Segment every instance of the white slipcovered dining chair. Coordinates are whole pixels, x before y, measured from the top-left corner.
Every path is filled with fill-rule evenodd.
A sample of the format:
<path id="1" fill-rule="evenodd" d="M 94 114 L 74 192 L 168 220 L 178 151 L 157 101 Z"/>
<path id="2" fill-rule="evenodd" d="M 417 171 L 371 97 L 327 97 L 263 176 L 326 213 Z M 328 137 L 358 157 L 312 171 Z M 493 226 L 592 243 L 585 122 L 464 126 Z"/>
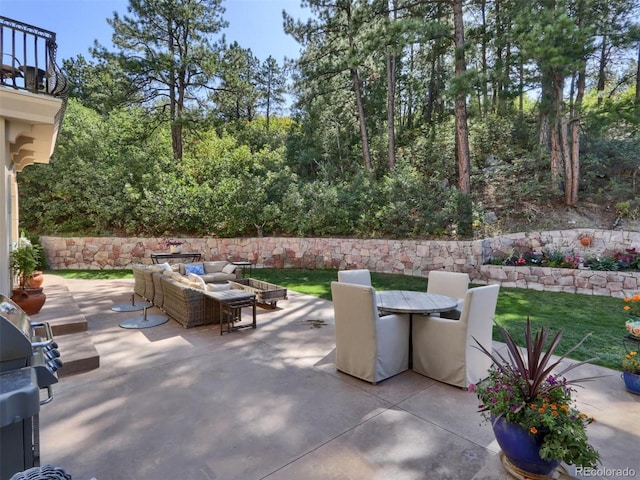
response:
<path id="1" fill-rule="evenodd" d="M 367 269 L 355 269 L 353 270 L 342 270 L 338 271 L 338 281 L 340 282 L 361 285 L 368 286 L 372 286 L 371 279 L 370 271 Z"/>
<path id="2" fill-rule="evenodd" d="M 412 347 L 413 351 L 413 370 L 419 373 L 439 381 L 464 388 L 487 376 L 491 361 L 485 354 L 476 348 L 475 337 L 488 351 L 492 350 L 492 329 L 499 290 L 499 284 L 469 289 L 466 293 L 462 313 L 458 320 L 426 315 L 413 315 Z"/>
<path id="3" fill-rule="evenodd" d="M 448 312 L 442 312 L 439 316 L 453 319 L 459 319 L 463 308 L 465 295 L 469 287 L 470 279 L 468 273 L 463 273 L 438 270 L 431 270 L 428 275 L 427 292 L 430 293 L 444 295 L 458 299 L 458 304 L 455 310 Z"/>
<path id="4" fill-rule="evenodd" d="M 331 287 L 335 321 L 336 355 L 336 366 L 338 370 L 374 384 L 404 371 L 408 370 L 410 320 L 407 314 L 395 314 L 382 317 L 378 314 L 375 289 L 373 287 L 332 281 Z"/>

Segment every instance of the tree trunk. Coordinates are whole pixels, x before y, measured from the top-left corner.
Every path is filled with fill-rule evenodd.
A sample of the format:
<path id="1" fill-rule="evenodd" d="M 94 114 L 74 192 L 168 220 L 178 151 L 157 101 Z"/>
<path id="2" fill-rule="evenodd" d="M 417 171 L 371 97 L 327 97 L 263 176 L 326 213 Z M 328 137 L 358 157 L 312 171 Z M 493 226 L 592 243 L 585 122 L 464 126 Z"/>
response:
<path id="1" fill-rule="evenodd" d="M 427 100 L 424 110 L 425 123 L 428 125 L 434 126 L 434 109 L 435 100 L 439 94 L 436 76 L 438 72 L 437 68 L 436 59 L 437 58 L 435 52 L 432 52 L 432 54 L 430 69 L 430 76 L 428 85 Z"/>
<path id="2" fill-rule="evenodd" d="M 413 81 L 409 81 L 407 86 L 406 103 L 406 119 L 405 124 L 407 129 L 413 129 Z M 414 70 L 414 49 L 413 44 L 410 44 L 409 63 L 409 78 L 413 80 Z"/>
<path id="3" fill-rule="evenodd" d="M 551 169 L 552 185 L 560 186 L 562 178 L 563 168 L 564 165 L 561 132 L 562 128 L 561 122 L 562 118 L 562 100 L 564 81 L 562 74 L 556 71 L 552 71 L 550 75 L 551 83 L 551 107 L 550 130 Z"/>
<path id="4" fill-rule="evenodd" d="M 172 147 L 173 151 L 174 159 L 178 161 L 182 159 L 183 148 L 182 133 L 182 127 L 181 123 L 177 122 L 172 122 L 171 127 Z"/>
<path id="5" fill-rule="evenodd" d="M 521 57 L 519 61 L 518 72 L 518 100 L 519 98 L 518 107 L 518 111 L 520 115 L 524 115 L 524 62 Z"/>
<path id="6" fill-rule="evenodd" d="M 606 83 L 606 71 L 607 57 L 606 53 L 607 49 L 607 38 L 606 34 L 602 36 L 598 75 L 597 88 L 598 95 L 597 102 L 599 106 L 602 102 Z"/>
<path id="7" fill-rule="evenodd" d="M 457 87 L 461 89 L 456 93 L 455 104 L 456 151 L 457 151 L 458 172 L 459 176 L 458 181 L 458 188 L 462 193 L 469 194 L 471 190 L 470 181 L 470 155 L 466 106 L 466 95 L 463 87 Z M 454 29 L 455 53 L 455 76 L 459 79 L 463 77 L 466 69 L 464 50 L 464 45 L 463 0 L 453 0 Z"/>
<path id="8" fill-rule="evenodd" d="M 488 86 L 487 82 L 489 77 L 488 72 L 487 47 L 488 36 L 487 32 L 488 28 L 486 18 L 486 0 L 482 0 L 480 3 L 482 32 L 481 41 L 481 67 L 484 80 L 482 83 L 482 98 L 480 111 L 483 118 L 485 117 L 488 111 L 489 104 L 488 95 Z"/>
<path id="9" fill-rule="evenodd" d="M 571 197 L 571 185 L 573 181 L 573 175 L 571 161 L 570 162 L 571 154 L 569 140 L 568 125 L 569 121 L 561 119 L 559 126 L 559 130 L 560 146 L 563 160 L 564 158 L 564 181 L 565 203 L 566 205 L 570 205 Z"/>
<path id="10" fill-rule="evenodd" d="M 169 84 L 170 114 L 170 124 L 172 143 L 172 147 L 174 160 L 182 161 L 183 151 L 181 113 L 181 107 L 183 104 L 182 86 L 179 79 L 180 71 L 172 64 L 169 73 L 170 77 Z M 168 49 L 173 59 L 175 56 L 175 46 L 176 42 L 174 37 L 171 33 L 168 38 Z"/>
<path id="11" fill-rule="evenodd" d="M 580 156 L 579 158 L 580 142 L 581 108 L 586 86 L 586 68 L 584 63 L 578 74 L 576 98 L 574 104 L 574 109 L 571 116 L 571 137 L 572 141 L 571 148 L 571 158 L 566 160 L 570 165 L 571 176 L 566 183 L 565 203 L 576 208 L 578 204 L 578 198 L 580 174 Z"/>
<path id="12" fill-rule="evenodd" d="M 351 68 L 354 93 L 356 98 L 357 109 L 363 153 L 363 157 L 365 166 L 368 170 L 372 170 L 372 165 L 370 157 L 370 152 L 366 124 L 366 120 L 360 87 L 360 82 L 357 68 Z"/>
<path id="13" fill-rule="evenodd" d="M 269 82 L 269 85 L 267 89 L 266 111 L 266 131 L 268 132 L 270 128 L 270 124 L 271 96 L 271 82 Z"/>
<path id="14" fill-rule="evenodd" d="M 395 109 L 395 64 L 396 58 L 391 52 L 387 52 L 387 76 L 388 82 L 387 105 L 388 140 L 388 164 L 389 170 L 393 170 L 396 162 L 395 149 L 395 117 L 394 113 Z"/>
<path id="15" fill-rule="evenodd" d="M 639 44 L 638 51 L 637 67 L 636 78 L 636 99 L 640 100 L 640 46 Z"/>
<path id="16" fill-rule="evenodd" d="M 396 68 L 395 41 L 392 37 L 390 47 L 388 47 L 386 58 L 387 62 L 387 81 L 388 85 L 387 100 L 387 113 L 388 135 L 388 164 L 389 170 L 393 170 L 396 162 L 395 141 L 395 106 L 396 84 Z M 389 12 L 388 17 L 394 16 L 388 20 L 391 22 L 395 21 L 397 16 L 396 9 L 396 4 L 397 0 L 391 0 L 392 12 Z"/>
<path id="17" fill-rule="evenodd" d="M 364 164 L 367 170 L 372 170 L 372 165 L 370 156 L 370 152 L 364 108 L 360 84 L 360 80 L 357 66 L 351 66 L 350 71 L 352 78 L 353 89 L 356 102 L 357 114 L 362 145 Z M 352 23 L 351 1 L 349 1 L 346 6 L 347 24 L 349 25 L 348 42 L 350 52 L 354 52 L 357 50 L 355 46 L 355 41 L 351 33 Z"/>

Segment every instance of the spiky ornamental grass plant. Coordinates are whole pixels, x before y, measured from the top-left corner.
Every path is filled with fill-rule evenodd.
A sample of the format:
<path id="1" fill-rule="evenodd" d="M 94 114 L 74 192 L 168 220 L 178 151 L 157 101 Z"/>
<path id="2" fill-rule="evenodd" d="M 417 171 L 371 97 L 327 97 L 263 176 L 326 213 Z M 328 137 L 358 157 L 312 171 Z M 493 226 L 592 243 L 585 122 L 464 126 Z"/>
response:
<path id="1" fill-rule="evenodd" d="M 552 373 L 564 359 L 584 342 L 589 335 L 585 336 L 581 341 L 556 361 L 552 361 L 552 356 L 562 337 L 562 330 L 558 331 L 545 351 L 545 346 L 549 337 L 549 331 L 543 327 L 533 336 L 528 318 L 525 330 L 525 358 L 509 333 L 504 328 L 497 326 L 508 349 L 508 359 L 499 353 L 493 354 L 476 341 L 477 347 L 493 361 L 488 377 L 469 390 L 475 391 L 481 403 L 479 410 L 486 420 L 502 417 L 507 421 L 518 424 L 532 434 L 544 438 L 539 453 L 542 459 L 549 461 L 555 460 L 586 467 L 594 467 L 599 460 L 599 454 L 588 442 L 586 427 L 595 420 L 576 409 L 572 395 L 575 390 L 573 386 L 598 377 L 587 377 L 569 380 L 563 377 L 565 373 L 593 359 L 572 364 L 557 373 Z"/>

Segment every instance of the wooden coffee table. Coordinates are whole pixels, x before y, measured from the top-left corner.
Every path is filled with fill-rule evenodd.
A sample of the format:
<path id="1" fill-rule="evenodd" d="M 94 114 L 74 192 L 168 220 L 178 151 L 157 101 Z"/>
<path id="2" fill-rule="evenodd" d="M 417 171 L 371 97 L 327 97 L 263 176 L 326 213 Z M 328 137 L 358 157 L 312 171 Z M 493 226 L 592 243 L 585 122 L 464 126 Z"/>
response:
<path id="1" fill-rule="evenodd" d="M 250 278 L 240 279 L 231 282 L 232 288 L 246 291 L 255 295 L 258 303 L 262 306 L 268 306 L 273 309 L 275 309 L 278 300 L 287 300 L 287 289 L 283 287 L 267 282 Z"/>
<path id="2" fill-rule="evenodd" d="M 224 325 L 227 324 L 227 332 L 244 328 L 256 328 L 256 295 L 245 291 L 232 289 L 222 291 L 204 292 L 205 298 L 205 319 L 210 319 L 214 322 L 217 320 L 220 324 L 220 335 L 224 334 Z M 241 320 L 241 310 L 245 307 L 252 307 L 252 323 L 244 325 L 234 325 Z"/>

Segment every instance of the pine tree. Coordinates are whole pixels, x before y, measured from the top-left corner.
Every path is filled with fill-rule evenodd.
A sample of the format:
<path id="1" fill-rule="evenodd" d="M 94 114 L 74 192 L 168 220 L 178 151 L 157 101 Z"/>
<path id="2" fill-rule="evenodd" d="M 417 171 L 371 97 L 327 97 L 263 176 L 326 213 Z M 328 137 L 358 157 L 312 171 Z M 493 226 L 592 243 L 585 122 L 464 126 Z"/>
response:
<path id="1" fill-rule="evenodd" d="M 130 79 L 133 88 L 143 94 L 143 103 L 155 112 L 160 119 L 165 119 L 167 110 L 171 128 L 173 153 L 176 160 L 181 160 L 183 152 L 183 126 L 187 121 L 186 108 L 203 98 L 202 91 L 213 88 L 211 82 L 214 77 L 217 51 L 221 48 L 212 39 L 212 35 L 219 33 L 226 25 L 222 17 L 224 10 L 221 0 L 130 0 L 126 15 L 120 16 L 116 11 L 108 22 L 114 29 L 112 40 L 118 52 L 114 54 L 101 47 L 95 50 L 97 55 L 117 60 Z"/>

